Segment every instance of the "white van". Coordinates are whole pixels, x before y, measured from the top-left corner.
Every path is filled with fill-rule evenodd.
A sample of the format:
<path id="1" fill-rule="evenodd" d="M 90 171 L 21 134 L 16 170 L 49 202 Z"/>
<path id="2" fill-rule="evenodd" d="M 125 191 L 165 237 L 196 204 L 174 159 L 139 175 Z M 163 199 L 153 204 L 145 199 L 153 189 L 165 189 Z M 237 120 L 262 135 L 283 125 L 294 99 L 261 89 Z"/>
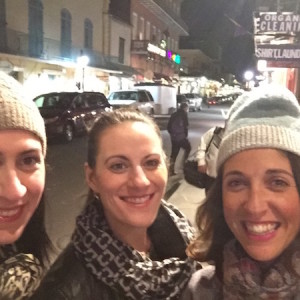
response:
<path id="1" fill-rule="evenodd" d="M 139 83 L 134 85 L 134 88 L 138 89 L 147 90 L 150 92 L 154 100 L 155 105 L 154 106 L 154 113 L 157 114 L 170 114 L 176 110 L 176 104 L 177 106 L 176 99 L 176 87 L 169 85 L 162 84 L 156 83 L 150 83 L 146 82 L 148 83 Z"/>

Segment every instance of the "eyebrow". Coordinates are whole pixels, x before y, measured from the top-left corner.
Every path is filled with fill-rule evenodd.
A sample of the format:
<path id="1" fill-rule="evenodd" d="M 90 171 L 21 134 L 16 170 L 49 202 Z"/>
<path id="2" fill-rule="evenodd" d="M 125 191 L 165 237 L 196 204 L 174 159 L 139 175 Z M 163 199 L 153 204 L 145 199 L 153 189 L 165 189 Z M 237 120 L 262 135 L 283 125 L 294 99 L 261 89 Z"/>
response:
<path id="1" fill-rule="evenodd" d="M 105 161 L 106 164 L 110 159 L 121 159 L 129 161 L 130 159 L 129 160 L 126 156 L 122 155 L 115 155 L 108 157 Z M 157 156 L 161 157 L 161 154 L 157 153 L 151 153 L 147 155 L 142 159 L 147 159 L 152 156 Z"/>
<path id="2" fill-rule="evenodd" d="M 266 172 L 267 175 L 278 174 L 284 174 L 289 176 L 293 178 L 295 178 L 294 177 L 293 173 L 291 173 L 285 170 L 281 169 L 268 169 Z M 230 171 L 224 175 L 224 180 L 227 177 L 236 175 L 240 176 L 244 176 L 244 173 L 240 171 L 236 170 L 232 170 L 234 171 Z"/>

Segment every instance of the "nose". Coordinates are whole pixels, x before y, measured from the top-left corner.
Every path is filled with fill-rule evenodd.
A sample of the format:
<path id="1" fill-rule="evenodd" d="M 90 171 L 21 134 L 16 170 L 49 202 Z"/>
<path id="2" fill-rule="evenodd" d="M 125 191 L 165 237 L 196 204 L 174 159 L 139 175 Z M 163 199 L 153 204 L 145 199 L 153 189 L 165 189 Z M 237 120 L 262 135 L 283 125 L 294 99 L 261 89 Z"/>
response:
<path id="1" fill-rule="evenodd" d="M 131 169 L 129 176 L 128 185 L 132 187 L 145 187 L 149 185 L 150 184 L 150 180 L 148 179 L 147 175 L 144 170 L 141 166 L 137 166 Z"/>
<path id="2" fill-rule="evenodd" d="M 247 198 L 245 201 L 244 205 L 244 209 L 250 214 L 258 217 L 263 214 L 267 209 L 267 193 L 264 187 L 259 183 L 252 183 L 254 184 L 250 184 L 249 189 L 247 194 Z"/>
<path id="3" fill-rule="evenodd" d="M 10 168 L 1 168 L 0 179 L 0 197 L 6 198 L 6 199 L 14 201 L 18 200 L 26 194 L 27 190 L 26 186 L 23 184 L 19 177 L 18 172 L 14 169 Z"/>

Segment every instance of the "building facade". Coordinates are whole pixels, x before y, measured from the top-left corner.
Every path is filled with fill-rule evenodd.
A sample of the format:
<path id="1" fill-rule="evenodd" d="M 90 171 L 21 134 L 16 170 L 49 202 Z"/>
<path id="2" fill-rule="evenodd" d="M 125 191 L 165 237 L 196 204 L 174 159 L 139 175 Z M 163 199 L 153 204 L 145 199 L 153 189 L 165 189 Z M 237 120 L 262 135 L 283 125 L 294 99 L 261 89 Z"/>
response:
<path id="1" fill-rule="evenodd" d="M 132 36 L 131 47 L 131 64 L 139 73 L 137 76 L 137 81 L 161 81 L 167 83 L 177 82 L 179 73 L 182 63 L 178 50 L 179 37 L 188 35 L 188 30 L 186 25 L 180 17 L 180 12 L 182 0 L 132 0 L 131 11 Z"/>
<path id="2" fill-rule="evenodd" d="M 177 74 L 179 66 L 172 58 L 176 59 L 175 51 L 178 49 L 178 36 L 187 34 L 186 26 L 179 17 L 181 0 L 151 0 L 147 1 L 115 0 L 79 0 L 75 1 L 65 0 L 0 0 L 0 69 L 12 75 L 23 84 L 29 96 L 33 97 L 39 94 L 52 91 L 66 91 L 83 90 L 98 91 L 108 94 L 110 90 L 131 88 L 137 81 L 150 80 L 165 77 L 171 78 Z M 158 52 L 172 50 L 170 57 L 162 57 Z M 137 50 L 135 41 L 146 46 L 143 51 Z"/>

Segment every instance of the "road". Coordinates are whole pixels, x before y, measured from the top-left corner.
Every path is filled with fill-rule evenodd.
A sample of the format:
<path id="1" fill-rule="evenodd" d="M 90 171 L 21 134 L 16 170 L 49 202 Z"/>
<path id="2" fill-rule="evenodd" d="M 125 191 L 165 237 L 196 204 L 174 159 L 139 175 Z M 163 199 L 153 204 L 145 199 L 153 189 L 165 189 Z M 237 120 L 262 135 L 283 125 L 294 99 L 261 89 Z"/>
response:
<path id="1" fill-rule="evenodd" d="M 46 161 L 47 165 L 46 194 L 46 224 L 50 237 L 54 244 L 59 250 L 63 249 L 69 240 L 75 224 L 75 219 L 84 205 L 87 192 L 87 188 L 84 178 L 83 165 L 85 161 L 87 145 L 86 147 L 87 140 L 85 136 L 74 138 L 70 144 L 50 143 L 48 149 L 47 157 Z M 189 137 L 192 147 L 191 154 L 195 150 L 202 134 L 211 127 L 224 124 L 224 111 L 220 109 L 206 109 L 205 111 L 199 112 L 189 112 L 189 119 L 190 124 Z M 157 116 L 156 119 L 162 131 L 164 149 L 169 156 L 171 143 L 167 131 L 165 130 L 168 118 L 166 116 L 162 117 Z M 168 187 L 174 183 L 170 181 Z"/>

